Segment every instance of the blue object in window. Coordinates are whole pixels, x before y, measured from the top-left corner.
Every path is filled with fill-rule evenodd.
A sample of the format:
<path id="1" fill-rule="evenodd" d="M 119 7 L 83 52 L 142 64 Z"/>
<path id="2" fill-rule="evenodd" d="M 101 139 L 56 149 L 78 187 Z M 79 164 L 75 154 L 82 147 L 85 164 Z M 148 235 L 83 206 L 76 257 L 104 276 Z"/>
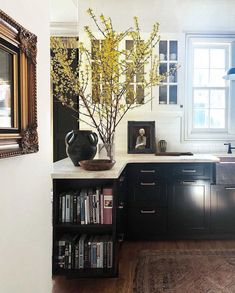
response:
<path id="1" fill-rule="evenodd" d="M 235 80 L 235 67 L 233 67 L 229 69 L 226 74 L 223 78 L 227 80 Z"/>

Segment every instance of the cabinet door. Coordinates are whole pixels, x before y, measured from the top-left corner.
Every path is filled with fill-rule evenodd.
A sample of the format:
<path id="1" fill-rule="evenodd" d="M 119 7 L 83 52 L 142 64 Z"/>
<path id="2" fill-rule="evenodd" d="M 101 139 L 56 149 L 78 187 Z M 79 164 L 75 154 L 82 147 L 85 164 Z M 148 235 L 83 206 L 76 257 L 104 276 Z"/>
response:
<path id="1" fill-rule="evenodd" d="M 193 234 L 191 235 L 207 232 L 209 228 L 210 202 L 210 196 L 209 181 L 199 180 L 184 180 L 186 181 L 180 180 L 175 182 L 169 186 L 168 202 L 169 206 L 169 215 L 168 213 L 169 221 L 169 229 L 170 233 L 182 235 L 183 234 L 188 235 Z"/>
<path id="2" fill-rule="evenodd" d="M 157 238 L 166 235 L 167 221 L 166 217 L 167 213 L 165 208 L 159 208 L 158 206 L 150 205 L 147 203 L 140 207 L 130 207 L 128 211 L 128 237 L 132 239 L 136 239 L 140 240 Z"/>
<path id="3" fill-rule="evenodd" d="M 212 220 L 211 227 L 213 232 L 222 233 L 234 233 L 235 231 L 235 185 L 231 186 L 223 185 L 215 185 L 211 186 L 211 210 Z"/>

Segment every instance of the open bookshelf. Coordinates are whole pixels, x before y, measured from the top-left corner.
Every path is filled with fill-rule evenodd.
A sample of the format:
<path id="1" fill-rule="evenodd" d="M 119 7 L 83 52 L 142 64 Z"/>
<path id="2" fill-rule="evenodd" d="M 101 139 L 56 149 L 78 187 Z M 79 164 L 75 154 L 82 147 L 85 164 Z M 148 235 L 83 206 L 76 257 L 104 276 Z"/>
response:
<path id="1" fill-rule="evenodd" d="M 118 250 L 116 213 L 117 203 L 117 191 L 118 181 L 110 179 L 53 179 L 53 246 L 52 269 L 53 275 L 62 275 L 70 278 L 99 277 L 113 277 L 117 276 L 118 270 Z"/>

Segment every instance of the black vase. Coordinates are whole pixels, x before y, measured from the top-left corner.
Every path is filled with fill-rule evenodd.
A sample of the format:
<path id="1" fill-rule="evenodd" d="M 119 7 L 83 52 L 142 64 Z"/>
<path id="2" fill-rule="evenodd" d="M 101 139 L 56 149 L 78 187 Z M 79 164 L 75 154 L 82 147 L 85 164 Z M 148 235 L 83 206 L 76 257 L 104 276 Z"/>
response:
<path id="1" fill-rule="evenodd" d="M 72 161 L 75 166 L 79 166 L 79 161 L 93 159 L 96 154 L 97 150 L 97 146 L 98 140 L 97 134 L 89 130 L 73 130 L 67 134 L 65 138 L 66 150 L 66 152 L 68 156 Z"/>

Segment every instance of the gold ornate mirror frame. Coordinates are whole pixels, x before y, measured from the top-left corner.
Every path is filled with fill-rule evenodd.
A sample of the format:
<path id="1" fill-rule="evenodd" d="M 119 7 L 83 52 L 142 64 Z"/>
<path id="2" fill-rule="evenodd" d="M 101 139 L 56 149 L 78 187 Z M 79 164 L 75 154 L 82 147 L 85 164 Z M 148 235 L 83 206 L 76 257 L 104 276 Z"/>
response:
<path id="1" fill-rule="evenodd" d="M 36 86 L 36 66 L 37 44 L 37 37 L 19 24 L 1 10 L 0 11 L 0 158 L 13 156 L 37 152 L 38 148 L 37 121 Z"/>

